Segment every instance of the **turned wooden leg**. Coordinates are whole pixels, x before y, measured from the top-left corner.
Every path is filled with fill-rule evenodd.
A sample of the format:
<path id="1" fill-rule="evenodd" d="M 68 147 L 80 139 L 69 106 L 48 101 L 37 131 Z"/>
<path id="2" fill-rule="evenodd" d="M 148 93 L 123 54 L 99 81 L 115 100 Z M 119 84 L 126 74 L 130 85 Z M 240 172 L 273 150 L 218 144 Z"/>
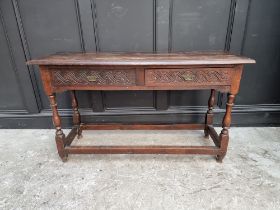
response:
<path id="1" fill-rule="evenodd" d="M 215 101 L 215 95 L 216 91 L 213 89 L 211 89 L 211 93 L 208 101 L 208 108 L 205 118 L 205 127 L 204 131 L 205 137 L 209 138 L 209 132 L 208 125 L 212 125 L 213 123 L 213 108 Z"/>
<path id="2" fill-rule="evenodd" d="M 221 163 L 226 154 L 228 145 L 229 137 L 229 130 L 231 122 L 231 113 L 235 97 L 236 96 L 232 94 L 228 94 L 228 97 L 226 107 L 226 112 L 223 119 L 223 122 L 222 126 L 223 128 L 221 132 L 219 138 L 221 151 L 223 152 L 219 155 L 217 155 L 217 161 Z"/>
<path id="3" fill-rule="evenodd" d="M 78 139 L 82 138 L 82 130 L 80 129 L 81 119 L 80 114 L 78 108 L 78 104 L 75 92 L 76 91 L 72 90 L 70 92 L 72 104 L 73 112 L 73 122 L 74 126 L 78 127 L 78 132 L 77 130 L 78 138 Z"/>
<path id="4" fill-rule="evenodd" d="M 55 138 L 58 152 L 59 155 L 62 160 L 62 161 L 66 161 L 68 156 L 64 148 L 65 144 L 65 136 L 61 128 L 61 121 L 60 117 L 58 113 L 56 99 L 55 94 L 51 94 L 53 95 L 49 95 L 50 105 L 52 109 L 53 117 L 52 115 L 53 123 L 54 125 L 56 130 L 56 134 Z"/>

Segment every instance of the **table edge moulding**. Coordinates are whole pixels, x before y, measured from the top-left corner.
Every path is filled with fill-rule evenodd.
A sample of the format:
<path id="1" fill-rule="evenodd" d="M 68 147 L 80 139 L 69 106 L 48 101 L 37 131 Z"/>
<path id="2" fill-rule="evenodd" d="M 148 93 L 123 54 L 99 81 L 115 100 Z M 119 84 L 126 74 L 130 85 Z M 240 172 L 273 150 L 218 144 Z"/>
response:
<path id="1" fill-rule="evenodd" d="M 40 59 L 31 60 L 26 63 L 29 65 L 39 65 L 41 76 L 45 92 L 49 98 L 50 104 L 52 109 L 53 121 L 56 130 L 55 139 L 59 156 L 63 161 L 67 160 L 68 154 L 181 154 L 192 154 L 211 155 L 215 156 L 217 161 L 221 163 L 226 154 L 229 140 L 229 130 L 231 122 L 231 112 L 235 97 L 238 92 L 244 64 L 253 64 L 256 60 L 223 52 L 191 52 L 189 53 L 71 53 L 51 55 Z M 87 124 L 81 123 L 81 117 L 79 112 L 77 99 L 75 94 L 75 90 L 201 90 L 203 89 L 210 89 L 210 96 L 208 102 L 208 109 L 205 115 L 205 123 L 201 124 Z M 204 130 L 204 134 L 208 139 L 209 135 L 213 141 L 213 146 L 170 146 L 165 145 L 121 146 L 76 146 L 71 144 L 76 136 L 79 140 L 82 136 L 82 130 L 115 130 L 113 129 L 146 130 L 180 130 L 185 129 Z M 67 137 L 62 130 L 61 121 L 57 106 L 56 93 L 65 91 L 70 91 L 73 110 L 73 127 Z M 216 90 L 227 94 L 226 111 L 222 123 L 222 130 L 220 134 L 216 132 L 213 126 L 213 109 L 215 101 Z"/>

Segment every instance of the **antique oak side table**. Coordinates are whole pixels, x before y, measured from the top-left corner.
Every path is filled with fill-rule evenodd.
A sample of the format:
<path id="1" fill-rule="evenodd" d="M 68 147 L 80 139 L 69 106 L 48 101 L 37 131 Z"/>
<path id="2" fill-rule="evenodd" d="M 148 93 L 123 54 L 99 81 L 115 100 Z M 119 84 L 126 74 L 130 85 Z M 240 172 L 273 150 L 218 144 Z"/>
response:
<path id="1" fill-rule="evenodd" d="M 229 140 L 229 129 L 231 121 L 231 112 L 235 96 L 238 92 L 244 64 L 255 63 L 252 59 L 221 52 L 211 52 L 209 53 L 174 53 L 170 54 L 124 53 L 113 54 L 107 53 L 75 53 L 54 55 L 39 59 L 32 60 L 27 62 L 28 65 L 34 64 L 39 65 L 41 76 L 46 94 L 48 95 L 53 115 L 53 122 L 56 129 L 55 139 L 59 156 L 63 161 L 67 160 L 68 154 L 128 154 L 132 153 L 141 154 L 196 154 L 215 155 L 218 162 L 222 162 L 226 154 Z M 205 124 L 160 124 L 156 125 L 140 124 L 81 124 L 77 101 L 74 90 L 199 90 L 201 89 L 207 89 L 211 90 L 208 106 L 205 119 Z M 152 146 L 70 146 L 76 136 L 80 138 L 83 130 L 89 130 L 91 129 L 95 130 L 126 129 L 136 130 L 155 129 L 163 130 L 166 129 L 199 129 L 203 130 L 206 137 L 211 137 L 215 146 L 164 146 L 164 145 Z M 61 120 L 58 111 L 55 93 L 63 91 L 70 91 L 72 100 L 73 114 L 73 128 L 67 136 L 63 133 L 61 126 Z M 222 124 L 222 130 L 219 136 L 213 127 L 213 109 L 216 91 L 228 93 L 226 109 Z"/>

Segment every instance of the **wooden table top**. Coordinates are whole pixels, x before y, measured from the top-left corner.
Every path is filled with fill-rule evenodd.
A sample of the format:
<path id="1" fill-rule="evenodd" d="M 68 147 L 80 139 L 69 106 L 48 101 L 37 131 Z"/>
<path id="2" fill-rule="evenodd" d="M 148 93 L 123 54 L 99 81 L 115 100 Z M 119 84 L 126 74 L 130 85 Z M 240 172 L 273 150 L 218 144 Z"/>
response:
<path id="1" fill-rule="evenodd" d="M 38 59 L 31 60 L 26 63 L 29 65 L 33 64 L 42 65 L 215 65 L 238 64 L 244 64 L 255 63 L 255 60 L 252 59 L 223 52 L 191 52 L 189 53 L 76 53 L 58 54 L 52 55 Z"/>

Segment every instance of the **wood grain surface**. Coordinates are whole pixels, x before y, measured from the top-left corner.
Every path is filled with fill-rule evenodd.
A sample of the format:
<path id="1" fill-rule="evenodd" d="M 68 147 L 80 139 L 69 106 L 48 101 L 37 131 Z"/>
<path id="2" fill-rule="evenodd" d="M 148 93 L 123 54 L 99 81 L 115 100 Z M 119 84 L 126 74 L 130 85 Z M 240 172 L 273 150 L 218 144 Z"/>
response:
<path id="1" fill-rule="evenodd" d="M 51 55 L 43 58 L 31 60 L 27 62 L 27 64 L 48 65 L 212 65 L 219 64 L 217 65 L 230 64 L 241 64 L 254 63 L 256 62 L 252 59 L 231 54 L 223 52 L 193 52 L 189 53 L 72 53 Z"/>

